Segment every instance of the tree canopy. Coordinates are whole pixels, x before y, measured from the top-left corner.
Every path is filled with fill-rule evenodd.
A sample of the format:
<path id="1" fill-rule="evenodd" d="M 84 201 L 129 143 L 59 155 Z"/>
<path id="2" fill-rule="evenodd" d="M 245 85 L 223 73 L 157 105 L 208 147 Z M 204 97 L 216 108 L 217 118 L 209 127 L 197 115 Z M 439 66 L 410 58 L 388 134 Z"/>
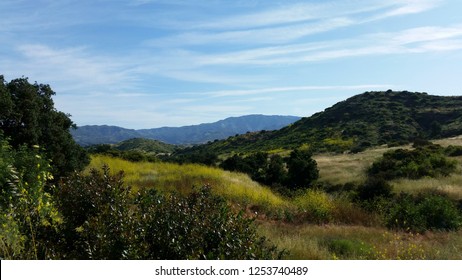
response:
<path id="1" fill-rule="evenodd" d="M 53 170 L 52 171 L 55 176 L 64 176 L 76 170 L 82 169 L 88 162 L 88 157 L 83 149 L 75 143 L 69 131 L 70 128 L 75 126 L 71 120 L 69 115 L 59 111 L 54 107 L 54 103 L 51 97 L 56 94 L 49 85 L 35 83 L 31 84 L 28 79 L 23 77 L 6 82 L 4 76 L 0 75 L 0 124 L 0 130 L 4 137 L 8 139 L 13 148 L 17 148 L 23 145 L 30 147 L 37 145 L 44 149 L 46 157 L 52 161 Z"/>

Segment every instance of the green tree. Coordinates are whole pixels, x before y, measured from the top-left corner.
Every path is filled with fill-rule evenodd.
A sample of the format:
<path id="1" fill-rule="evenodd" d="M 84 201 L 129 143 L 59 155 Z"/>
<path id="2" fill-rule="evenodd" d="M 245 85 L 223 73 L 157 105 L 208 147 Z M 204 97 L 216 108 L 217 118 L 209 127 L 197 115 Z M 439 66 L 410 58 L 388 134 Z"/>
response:
<path id="1" fill-rule="evenodd" d="M 287 178 L 287 173 L 288 173 L 285 167 L 284 160 L 280 155 L 273 155 L 270 159 L 267 167 L 265 171 L 265 184 L 278 187 L 283 185 Z"/>
<path id="2" fill-rule="evenodd" d="M 69 174 L 75 170 L 80 170 L 87 164 L 89 159 L 83 148 L 77 145 L 70 134 L 69 129 L 75 126 L 68 115 L 55 109 L 52 97 L 56 93 L 52 91 L 49 85 L 37 84 L 30 84 L 27 78 L 14 79 L 8 83 L 5 82 L 4 77 L 0 75 L 0 104 L 2 108 L 0 115 L 0 130 L 3 131 L 5 137 L 10 138 L 10 143 L 15 149 L 23 145 L 30 147 L 37 145 L 45 149 L 45 156 L 52 161 L 52 172 L 57 178 Z"/>
<path id="3" fill-rule="evenodd" d="M 319 175 L 319 169 L 318 171 L 316 160 L 312 159 L 312 155 L 310 151 L 297 149 L 292 151 L 287 161 L 288 175 L 287 184 L 286 184 L 289 188 L 294 189 L 307 188 L 312 185 L 313 182 L 318 179 Z"/>

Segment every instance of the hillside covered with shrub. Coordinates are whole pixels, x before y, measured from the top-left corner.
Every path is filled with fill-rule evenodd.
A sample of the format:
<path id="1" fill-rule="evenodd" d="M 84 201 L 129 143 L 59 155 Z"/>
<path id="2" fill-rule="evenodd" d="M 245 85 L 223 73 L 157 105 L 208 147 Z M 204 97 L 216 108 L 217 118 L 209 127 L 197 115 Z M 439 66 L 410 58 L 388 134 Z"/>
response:
<path id="1" fill-rule="evenodd" d="M 339 152 L 348 151 L 357 152 L 373 146 L 385 144 L 393 146 L 412 142 L 416 139 L 437 139 L 462 134 L 462 97 L 435 96 L 425 93 L 389 90 L 384 92 L 367 92 L 351 97 L 309 117 L 305 117 L 291 125 L 276 131 L 248 133 L 191 149 L 184 153 L 193 152 L 199 150 L 220 153 L 268 151 L 280 149 L 291 149 L 303 146 L 308 147 L 315 152 Z"/>

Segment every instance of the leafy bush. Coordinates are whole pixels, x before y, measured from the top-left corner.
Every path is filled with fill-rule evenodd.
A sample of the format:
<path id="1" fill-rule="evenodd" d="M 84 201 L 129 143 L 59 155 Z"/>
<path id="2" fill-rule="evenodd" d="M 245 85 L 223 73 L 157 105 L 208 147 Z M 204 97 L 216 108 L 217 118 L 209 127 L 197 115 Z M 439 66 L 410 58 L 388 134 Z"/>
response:
<path id="1" fill-rule="evenodd" d="M 61 218 L 55 206 L 52 196 L 45 190 L 53 188 L 47 182 L 53 178 L 50 172 L 50 166 L 47 161 L 43 159 L 37 148 L 32 150 L 23 146 L 17 151 L 13 150 L 0 136 L 0 182 L 1 186 L 0 199 L 0 259 L 38 259 L 51 258 L 55 256 L 53 245 L 50 241 L 56 235 L 57 227 L 61 222 Z"/>
<path id="2" fill-rule="evenodd" d="M 280 252 L 257 234 L 253 220 L 244 217 L 242 213 L 235 214 L 222 198 L 211 194 L 210 190 L 207 186 L 185 196 L 161 194 L 152 189 L 143 189 L 137 195 L 130 194 L 130 189 L 124 186 L 122 172 L 112 176 L 106 166 L 102 172 L 93 171 L 87 176 L 77 174 L 62 185 L 59 192 L 59 205 L 64 217 L 65 225 L 63 232 L 65 242 L 61 247 L 64 258 L 91 259 L 261 259 L 282 257 Z"/>
<path id="3" fill-rule="evenodd" d="M 368 178 L 366 182 L 358 187 L 357 188 L 356 198 L 362 201 L 373 200 L 377 198 L 382 197 L 386 198 L 392 196 L 392 186 L 385 180 L 379 177 L 380 178 Z"/>
<path id="4" fill-rule="evenodd" d="M 384 153 L 383 157 L 373 163 L 368 171 L 368 175 L 372 177 L 381 177 L 388 180 L 398 178 L 418 179 L 426 176 L 430 177 L 447 176 L 456 170 L 456 161 L 447 159 L 446 157 L 440 149 L 432 147 L 426 147 L 424 148 L 417 148 L 414 150 L 409 150 L 399 149 Z"/>
<path id="5" fill-rule="evenodd" d="M 147 248 L 140 257 L 148 259 L 270 259 L 282 257 L 282 252 L 277 251 L 276 247 L 270 246 L 264 238 L 258 236 L 252 220 L 244 217 L 242 212 L 234 214 L 230 208 L 222 198 L 212 194 L 209 187 L 205 186 L 185 197 L 180 197 L 172 195 L 166 196 L 160 195 L 150 190 L 142 192 L 138 197 L 138 203 L 142 216 L 140 220 L 143 230 L 139 232 L 142 248 Z"/>
<path id="6" fill-rule="evenodd" d="M 294 202 L 298 207 L 306 220 L 318 223 L 326 223 L 332 220 L 335 206 L 333 202 L 326 193 L 318 190 L 313 190 L 309 189 L 311 190 L 306 190 L 303 194 L 296 197 Z"/>
<path id="7" fill-rule="evenodd" d="M 422 232 L 428 230 L 458 230 L 462 225 L 462 214 L 458 209 L 454 202 L 443 196 L 432 194 L 423 194 L 416 198 L 406 194 L 401 194 L 391 202 L 385 218 L 387 226 L 391 228 L 403 229 L 416 232 Z"/>
<path id="8" fill-rule="evenodd" d="M 305 189 L 313 185 L 313 184 L 319 176 L 319 172 L 316 161 L 312 157 L 311 152 L 307 150 L 297 149 L 292 151 L 289 157 L 283 158 L 278 155 L 274 155 L 270 156 L 266 153 L 260 152 L 244 157 L 238 155 L 234 155 L 228 158 L 221 163 L 220 167 L 226 170 L 246 173 L 250 175 L 253 180 L 272 187 L 282 193 L 289 193 L 301 189 Z"/>
<path id="9" fill-rule="evenodd" d="M 462 156 L 462 146 L 455 146 L 451 145 L 445 148 L 445 154 L 451 157 L 453 157 Z"/>
<path id="10" fill-rule="evenodd" d="M 109 173 L 109 168 L 105 166 L 102 171 L 92 170 L 88 176 L 77 174 L 62 182 L 56 193 L 58 204 L 64 220 L 62 231 L 63 236 L 61 246 L 62 258 L 91 259 L 125 259 L 129 257 L 130 249 L 133 244 L 132 230 L 134 225 L 134 219 L 132 205 L 132 197 L 130 193 L 130 189 L 124 186 L 122 171 L 114 175 Z"/>

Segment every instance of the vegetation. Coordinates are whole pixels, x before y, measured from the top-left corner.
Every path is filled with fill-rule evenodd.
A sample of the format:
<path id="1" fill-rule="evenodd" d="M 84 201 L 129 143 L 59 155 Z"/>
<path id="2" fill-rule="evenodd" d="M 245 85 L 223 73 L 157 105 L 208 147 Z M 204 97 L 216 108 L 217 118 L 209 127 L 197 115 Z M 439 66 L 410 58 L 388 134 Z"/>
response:
<path id="1" fill-rule="evenodd" d="M 245 157 L 241 157 L 237 155 L 228 158 L 221 163 L 220 167 L 226 170 L 235 171 L 246 173 L 255 181 L 271 186 L 281 192 L 286 193 L 290 191 L 311 187 L 319 175 L 316 163 L 311 157 L 312 155 L 308 150 L 295 150 L 290 153 L 290 156 L 285 159 L 278 155 L 274 155 L 270 157 L 267 153 L 259 152 Z"/>
<path id="2" fill-rule="evenodd" d="M 60 172 L 56 170 L 64 162 L 55 161 L 52 147 L 60 147 L 59 152 L 75 144 L 67 138 L 69 126 L 61 126 L 58 138 L 49 143 L 42 129 L 50 119 L 38 113 L 52 103 L 48 86 L 28 84 L 27 79 L 17 79 L 0 87 L 0 102 L 6 109 L 0 113 L 0 259 L 276 259 L 285 257 L 291 259 L 459 259 L 462 251 L 462 174 L 461 138 L 446 138 L 432 143 L 424 139 L 458 131 L 449 119 L 458 119 L 458 107 L 446 104 L 445 100 L 423 94 L 399 93 L 367 93 L 348 100 L 278 132 L 249 133 L 200 147 L 193 147 L 180 151 L 158 142 L 136 139 L 117 145 L 100 145 L 87 149 L 92 153 L 90 164 L 82 171 L 86 156 L 71 158 L 72 163 Z M 372 116 L 364 128 L 357 119 L 383 103 L 392 109 L 378 109 L 380 117 Z M 24 113 L 14 113 L 15 99 L 26 99 L 21 106 L 29 106 Z M 418 136 L 413 146 L 395 146 L 412 138 L 403 139 L 403 135 Z M 392 115 L 401 113 L 403 118 L 410 107 L 412 119 L 395 121 Z M 352 135 L 350 125 L 371 130 Z M 267 139 L 258 150 L 248 143 L 257 143 L 262 139 Z M 229 152 L 230 143 L 242 153 Z M 337 120 L 342 120 L 342 131 L 337 126 Z M 318 154 L 322 150 L 337 154 Z M 303 127 L 302 123 L 310 123 L 312 128 Z M 290 132 L 280 139 L 281 131 Z M 25 124 L 14 128 L 16 121 Z M 381 142 L 389 145 L 375 148 Z M 429 112 L 428 106 L 439 110 Z M 59 116 L 67 116 L 52 109 Z M 337 153 L 348 150 L 355 153 Z"/>
<path id="3" fill-rule="evenodd" d="M 194 149 L 204 151 L 218 153 L 252 153 L 260 151 L 268 151 L 281 148 L 288 149 L 294 149 L 308 144 L 313 152 L 341 152 L 348 151 L 359 152 L 371 147 L 386 144 L 390 146 L 396 146 L 412 142 L 417 138 L 430 139 L 435 139 L 454 136 L 462 134 L 462 98 L 458 96 L 452 97 L 433 96 L 425 93 L 397 92 L 389 90 L 385 92 L 368 92 L 354 96 L 310 117 L 303 118 L 291 125 L 276 131 L 249 133 L 208 144 Z"/>
<path id="4" fill-rule="evenodd" d="M 386 223 L 389 228 L 397 228 L 415 232 L 423 232 L 427 230 L 458 230 L 462 225 L 462 215 L 454 202 L 441 195 L 433 194 L 421 194 L 416 197 L 406 194 L 401 194 L 389 203 L 386 215 Z"/>
<path id="5" fill-rule="evenodd" d="M 413 150 L 398 149 L 384 153 L 382 158 L 374 162 L 368 171 L 369 176 L 380 177 L 388 180 L 392 179 L 401 178 L 418 179 L 424 177 L 432 177 L 447 176 L 456 170 L 456 161 L 447 159 L 444 154 L 444 150 L 439 146 L 425 146 L 423 147 L 418 147 Z"/>
<path id="6" fill-rule="evenodd" d="M 94 154 L 103 154 L 122 158 L 133 162 L 148 161 L 153 162 L 157 161 L 161 158 L 168 157 L 175 149 L 176 151 L 176 146 L 168 144 L 163 143 L 159 141 L 147 139 L 139 138 L 134 138 L 115 144 L 100 144 L 87 147 L 86 149 L 89 153 Z"/>
<path id="7" fill-rule="evenodd" d="M 207 187 L 191 191 L 185 196 L 169 193 L 161 194 L 152 189 L 144 188 L 133 194 L 123 181 L 123 173 L 111 174 L 106 166 L 101 173 L 92 169 L 87 173 L 78 172 L 85 163 L 85 156 L 69 159 L 70 165 L 55 160 L 56 154 L 50 153 L 50 147 L 65 151 L 69 147 L 77 147 L 70 136 L 69 129 L 72 123 L 65 114 L 54 111 L 51 99 L 52 91 L 48 86 L 28 84 L 27 79 L 17 79 L 8 84 L 2 83 L 0 100 L 7 110 L 2 111 L 0 138 L 0 181 L 1 185 L 0 202 L 0 258 L 17 259 L 159 259 L 169 258 L 214 259 L 252 259 L 279 258 L 284 254 L 258 234 L 251 218 L 244 216 L 243 211 L 236 212 L 220 197 L 211 193 Z M 52 183 L 53 176 L 49 171 L 58 167 L 65 169 L 56 172 L 60 177 L 56 189 Z M 48 133 L 47 129 L 51 129 L 62 138 L 41 139 Z M 45 149 L 35 144 L 45 142 Z M 84 154 L 80 148 L 73 152 Z M 25 112 L 19 110 L 21 104 Z M 59 121 L 67 121 L 63 126 Z"/>
<path id="8" fill-rule="evenodd" d="M 5 140 L 0 138 L 0 182 L 1 186 L 0 201 L 0 259 L 44 259 L 54 257 L 55 253 L 50 245 L 62 221 L 60 214 L 49 191 L 54 187 L 48 184 L 53 178 L 50 172 L 50 166 L 40 153 L 38 146 L 30 149 L 22 145 L 18 150 L 14 150 Z"/>
<path id="9" fill-rule="evenodd" d="M 185 164 L 179 165 L 174 163 L 158 162 L 153 163 L 149 162 L 130 162 L 119 158 L 97 155 L 92 157 L 92 160 L 88 168 L 101 169 L 105 164 L 115 171 L 124 171 L 125 181 L 132 186 L 134 190 L 139 190 L 145 188 L 154 188 L 160 192 L 165 193 L 178 193 L 183 195 L 187 195 L 192 191 L 194 186 L 210 185 L 214 194 L 224 197 L 228 201 L 245 209 L 250 208 L 259 209 L 266 212 L 274 212 L 274 215 L 287 209 L 288 203 L 281 196 L 274 193 L 267 187 L 265 187 L 251 180 L 247 175 L 238 173 L 233 173 L 216 168 L 195 164 Z"/>
<path id="10" fill-rule="evenodd" d="M 9 82 L 5 82 L 4 77 L 0 75 L 0 128 L 5 138 L 9 138 L 9 142 L 12 147 L 16 149 L 23 145 L 30 147 L 38 145 L 44 149 L 44 154 L 48 159 L 52 161 L 52 172 L 55 177 L 59 177 L 67 175 L 76 170 L 82 170 L 89 160 L 84 150 L 75 143 L 69 131 L 70 128 L 74 126 L 68 115 L 55 109 L 52 97 L 55 93 L 52 90 L 49 85 L 37 84 L 30 84 L 26 78 L 15 79 Z"/>
<path id="11" fill-rule="evenodd" d="M 84 176 L 77 174 L 62 185 L 58 197 L 59 207 L 65 221 L 62 240 L 66 240 L 61 249 L 65 258 L 90 259 L 255 259 L 280 258 L 282 253 L 272 246 L 263 238 L 258 236 L 252 220 L 243 216 L 242 212 L 235 214 L 222 198 L 212 194 L 207 186 L 191 192 L 185 196 L 170 194 L 161 194 L 152 189 L 144 189 L 133 195 L 123 182 L 123 173 L 112 175 L 107 167 L 103 167 L 102 173 L 92 168 L 89 174 Z"/>

